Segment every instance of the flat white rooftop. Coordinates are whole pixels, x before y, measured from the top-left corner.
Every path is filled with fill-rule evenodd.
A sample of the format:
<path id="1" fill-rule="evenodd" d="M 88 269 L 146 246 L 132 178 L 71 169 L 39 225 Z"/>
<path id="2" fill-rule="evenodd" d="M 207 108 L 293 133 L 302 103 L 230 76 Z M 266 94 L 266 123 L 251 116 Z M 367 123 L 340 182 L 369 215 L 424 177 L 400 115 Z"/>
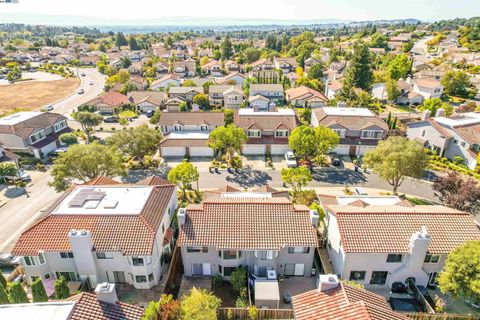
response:
<path id="1" fill-rule="evenodd" d="M 323 110 L 327 115 L 336 116 L 364 116 L 371 117 L 376 116 L 367 108 L 357 108 L 351 107 L 353 108 L 337 107 L 324 107 Z"/>
<path id="2" fill-rule="evenodd" d="M 222 197 L 227 198 L 261 198 L 263 199 L 272 198 L 272 194 L 271 193 L 263 192 L 229 192 L 225 193 L 222 193 Z"/>
<path id="3" fill-rule="evenodd" d="M 338 196 L 337 199 L 339 205 L 347 205 L 355 201 L 360 200 L 370 205 L 393 205 L 400 202 L 401 201 L 399 197 L 395 196 L 364 196 L 360 195 L 356 196 L 352 196 Z"/>
<path id="4" fill-rule="evenodd" d="M 239 109 L 239 115 L 258 115 L 277 116 L 281 116 L 290 115 L 294 116 L 295 114 L 294 110 L 292 109 L 279 109 L 276 111 L 256 112 L 251 108 L 247 108 L 249 109 Z"/>
<path id="5" fill-rule="evenodd" d="M 2 118 L 0 118 L 0 125 L 15 125 L 22 122 L 32 118 L 41 114 L 41 112 L 17 112 L 19 113 L 12 114 Z"/>
<path id="6" fill-rule="evenodd" d="M 473 124 L 480 123 L 480 114 L 476 113 L 464 113 L 464 114 L 448 118 L 446 117 L 438 117 L 434 118 L 435 121 L 442 124 L 453 127 L 456 126 L 470 125 Z"/>
<path id="7" fill-rule="evenodd" d="M 20 304 L 0 305 L 0 319 L 31 320 L 31 319 L 42 320 L 68 320 L 72 312 L 76 302 L 71 302 L 54 302 L 36 303 Z"/>
<path id="8" fill-rule="evenodd" d="M 153 188 L 152 186 L 115 186 L 101 187 L 79 186 L 64 199 L 51 214 L 76 215 L 133 215 L 140 214 Z"/>
<path id="9" fill-rule="evenodd" d="M 180 132 L 173 132 L 168 135 L 168 139 L 209 139 L 209 133 L 204 132 L 186 131 L 187 132 L 184 131 Z"/>

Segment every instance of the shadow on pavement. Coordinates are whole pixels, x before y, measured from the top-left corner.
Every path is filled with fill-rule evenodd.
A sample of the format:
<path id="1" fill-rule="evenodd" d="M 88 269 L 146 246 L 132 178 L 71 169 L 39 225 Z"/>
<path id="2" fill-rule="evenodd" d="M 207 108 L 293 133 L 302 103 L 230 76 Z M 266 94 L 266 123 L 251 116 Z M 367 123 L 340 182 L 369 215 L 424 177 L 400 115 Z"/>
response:
<path id="1" fill-rule="evenodd" d="M 269 180 L 273 180 L 266 172 L 258 170 L 254 170 L 248 167 L 241 169 L 238 173 L 234 173 L 226 177 L 226 181 L 231 183 L 235 183 L 243 187 L 250 188 L 248 187 L 261 186 L 267 184 Z"/>
<path id="2" fill-rule="evenodd" d="M 16 198 L 25 194 L 25 189 L 21 187 L 10 187 L 4 192 L 4 196 L 8 198 Z"/>
<path id="3" fill-rule="evenodd" d="M 347 184 L 352 185 L 364 183 L 368 181 L 362 172 L 357 172 L 347 169 L 333 169 L 329 168 L 327 169 L 323 169 L 314 171 L 313 176 L 314 180 L 321 182 L 325 182 L 335 184 Z"/>
<path id="4" fill-rule="evenodd" d="M 164 179 L 167 179 L 167 173 L 169 170 L 169 168 L 162 169 L 162 168 L 158 170 L 129 170 L 127 176 L 121 178 L 122 183 L 136 183 L 142 180 L 152 176 L 158 176 Z"/>

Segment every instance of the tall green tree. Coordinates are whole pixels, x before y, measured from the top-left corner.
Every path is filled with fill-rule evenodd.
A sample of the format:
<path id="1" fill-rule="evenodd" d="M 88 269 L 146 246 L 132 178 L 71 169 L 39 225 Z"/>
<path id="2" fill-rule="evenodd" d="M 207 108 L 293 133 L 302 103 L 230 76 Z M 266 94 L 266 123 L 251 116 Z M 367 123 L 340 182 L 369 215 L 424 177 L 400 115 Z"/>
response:
<path id="1" fill-rule="evenodd" d="M 454 112 L 453 107 L 449 104 L 445 102 L 444 102 L 439 98 L 432 98 L 425 100 L 423 105 L 419 109 L 423 111 L 424 110 L 428 110 L 430 111 L 432 116 L 435 116 L 438 110 L 438 109 L 443 108 L 445 112 L 445 115 L 449 116 Z"/>
<path id="2" fill-rule="evenodd" d="M 231 58 L 233 55 L 233 48 L 232 43 L 229 36 L 227 34 L 224 39 L 221 45 L 221 56 L 223 60 L 227 60 Z"/>
<path id="3" fill-rule="evenodd" d="M 440 83 L 444 86 L 444 92 L 450 95 L 457 96 L 465 98 L 473 98 L 476 94 L 477 91 L 474 85 L 470 82 L 469 75 L 462 71 L 458 71 L 449 70 L 445 74 Z"/>
<path id="4" fill-rule="evenodd" d="M 7 288 L 7 281 L 6 279 L 0 271 L 0 285 L 1 285 L 5 288 Z"/>
<path id="5" fill-rule="evenodd" d="M 318 126 L 315 130 L 315 135 L 317 143 L 316 155 L 319 156 L 325 155 L 329 151 L 333 150 L 337 146 L 340 141 L 340 137 L 334 131 L 327 127 L 323 126 Z"/>
<path id="6" fill-rule="evenodd" d="M 201 94 L 201 93 L 194 96 L 192 101 L 193 103 L 198 105 L 201 109 L 206 110 L 210 109 L 209 108 L 209 98 L 207 94 Z"/>
<path id="7" fill-rule="evenodd" d="M 372 61 L 368 46 L 361 44 L 357 44 L 354 48 L 353 56 L 349 63 L 346 73 L 345 80 L 344 80 L 346 84 L 355 87 L 360 88 L 364 90 L 369 91 L 373 80 Z"/>
<path id="8" fill-rule="evenodd" d="M 248 138 L 243 129 L 232 124 L 227 126 L 221 126 L 216 128 L 210 133 L 209 140 L 209 147 L 226 155 L 228 161 L 233 165 L 233 158 L 236 153 L 240 153 L 243 145 L 247 142 Z"/>
<path id="9" fill-rule="evenodd" d="M 37 302 L 44 302 L 48 301 L 48 297 L 45 288 L 41 279 L 42 278 L 38 278 L 34 280 L 31 287 L 32 293 L 32 299 L 34 303 Z"/>
<path id="10" fill-rule="evenodd" d="M 281 172 L 282 181 L 286 184 L 292 187 L 294 193 L 299 195 L 302 191 L 302 188 L 308 185 L 313 179 L 312 173 L 310 171 L 307 167 L 299 167 L 297 168 L 283 168 Z"/>
<path id="11" fill-rule="evenodd" d="M 72 117 L 79 122 L 83 131 L 85 132 L 86 136 L 86 144 L 90 143 L 91 139 L 91 132 L 96 126 L 100 125 L 103 121 L 103 117 L 100 115 L 95 113 L 85 112 L 77 112 L 73 113 Z"/>
<path id="12" fill-rule="evenodd" d="M 8 297 L 10 302 L 14 304 L 24 303 L 28 303 L 29 301 L 27 295 L 20 282 L 11 282 L 8 286 Z"/>
<path id="13" fill-rule="evenodd" d="M 118 32 L 115 39 L 115 44 L 118 48 L 119 47 L 123 46 L 128 45 L 128 42 L 124 34 L 120 32 Z"/>
<path id="14" fill-rule="evenodd" d="M 130 50 L 140 50 L 140 47 L 137 42 L 134 36 L 132 35 L 130 35 L 128 41 L 128 43 Z"/>
<path id="15" fill-rule="evenodd" d="M 126 174 L 124 162 L 119 152 L 108 147 L 97 143 L 93 143 L 88 145 L 73 145 L 65 152 L 55 159 L 51 173 L 54 179 L 49 185 L 55 188 L 56 192 L 64 191 L 70 186 L 73 181 L 78 180 L 85 183 L 99 176 L 113 177 Z"/>
<path id="16" fill-rule="evenodd" d="M 198 186 L 199 174 L 198 169 L 189 162 L 184 161 L 178 165 L 170 170 L 168 174 L 168 180 L 173 183 L 178 185 L 180 189 L 182 196 L 182 200 L 186 200 L 186 191 L 190 189 L 193 182 L 197 182 L 197 190 Z"/>
<path id="17" fill-rule="evenodd" d="M 396 56 L 389 64 L 388 69 L 388 74 L 390 78 L 391 79 L 398 80 L 401 78 L 406 78 L 407 74 L 411 72 L 412 62 L 406 53 L 401 53 Z"/>
<path id="18" fill-rule="evenodd" d="M 18 172 L 18 170 L 16 164 L 12 162 L 0 162 L 0 180 L 6 177 L 16 176 Z"/>
<path id="19" fill-rule="evenodd" d="M 234 120 L 234 113 L 232 109 L 225 109 L 224 114 L 224 125 L 227 126 L 231 124 L 233 124 Z"/>
<path id="20" fill-rule="evenodd" d="M 316 138 L 315 129 L 310 127 L 307 125 L 302 125 L 295 128 L 291 133 L 288 138 L 289 144 L 290 149 L 292 149 L 296 155 L 302 158 L 306 159 L 310 159 L 316 155 L 317 146 L 317 142 Z"/>
<path id="21" fill-rule="evenodd" d="M 400 95 L 401 93 L 396 80 L 390 79 L 386 84 L 387 100 L 391 102 L 395 102 Z"/>
<path id="22" fill-rule="evenodd" d="M 55 287 L 55 295 L 56 299 L 61 300 L 68 298 L 70 295 L 70 291 L 66 280 L 65 277 L 61 276 L 59 279 L 55 280 L 54 289 Z"/>
<path id="23" fill-rule="evenodd" d="M 143 164 L 145 156 L 154 154 L 158 149 L 158 145 L 161 139 L 161 133 L 145 124 L 137 127 L 119 131 L 117 132 L 107 139 L 107 145 L 112 147 L 113 149 L 118 150 L 124 155 L 128 155 L 137 159 Z"/>
<path id="24" fill-rule="evenodd" d="M 368 45 L 372 48 L 381 48 L 388 49 L 388 37 L 385 35 L 381 33 L 374 33 L 371 37 L 370 45 Z"/>
<path id="25" fill-rule="evenodd" d="M 10 302 L 7 292 L 4 286 L 0 283 L 0 305 L 5 304 L 9 304 Z"/>
<path id="26" fill-rule="evenodd" d="M 221 304 L 221 300 L 217 297 L 204 289 L 192 288 L 190 292 L 182 297 L 181 302 L 180 311 L 181 309 L 181 320 L 189 320 L 193 319 L 198 320 L 217 320 L 217 310 Z"/>
<path id="27" fill-rule="evenodd" d="M 318 63 L 314 65 L 308 70 L 308 78 L 311 79 L 322 80 L 324 76 L 324 67 L 322 63 Z"/>
<path id="28" fill-rule="evenodd" d="M 479 268 L 480 264 L 480 241 L 477 240 L 473 241 L 469 241 L 459 246 L 449 253 L 443 270 L 440 274 L 438 278 L 439 287 L 442 293 L 450 294 L 455 297 L 461 297 L 465 299 L 470 299 L 475 303 L 480 303 L 480 272 Z"/>
<path id="29" fill-rule="evenodd" d="M 393 187 L 393 194 L 397 194 L 398 187 L 401 185 L 406 177 L 418 178 L 422 176 L 427 165 L 427 156 L 423 147 L 418 143 L 399 136 L 393 136 L 384 141 L 380 141 L 377 147 L 372 151 L 366 152 L 364 159 L 364 163 L 370 167 L 376 173 Z"/>

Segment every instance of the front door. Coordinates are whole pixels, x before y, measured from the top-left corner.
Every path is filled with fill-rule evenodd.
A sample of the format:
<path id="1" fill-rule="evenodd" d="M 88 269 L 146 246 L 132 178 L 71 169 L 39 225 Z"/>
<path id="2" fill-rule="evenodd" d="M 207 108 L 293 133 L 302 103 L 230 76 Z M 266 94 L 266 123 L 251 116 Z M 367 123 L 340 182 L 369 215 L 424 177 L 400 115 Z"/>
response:
<path id="1" fill-rule="evenodd" d="M 203 271 L 202 264 L 192 264 L 192 275 L 194 276 L 198 276 L 203 275 Z"/>
<path id="2" fill-rule="evenodd" d="M 293 276 L 295 271 L 295 264 L 285 264 L 285 273 L 284 271 L 285 276 Z"/>
<path id="3" fill-rule="evenodd" d="M 203 275 L 208 276 L 212 275 L 211 274 L 211 265 L 208 263 L 203 263 L 202 267 Z"/>
<path id="4" fill-rule="evenodd" d="M 351 145 L 349 149 L 349 155 L 352 156 L 356 155 L 356 152 L 357 146 L 353 145 Z"/>
<path id="5" fill-rule="evenodd" d="M 114 282 L 117 283 L 126 283 L 125 273 L 122 271 L 113 271 L 114 277 Z"/>
<path id="6" fill-rule="evenodd" d="M 305 266 L 304 264 L 295 264 L 294 275 L 297 276 L 304 276 L 304 272 Z"/>

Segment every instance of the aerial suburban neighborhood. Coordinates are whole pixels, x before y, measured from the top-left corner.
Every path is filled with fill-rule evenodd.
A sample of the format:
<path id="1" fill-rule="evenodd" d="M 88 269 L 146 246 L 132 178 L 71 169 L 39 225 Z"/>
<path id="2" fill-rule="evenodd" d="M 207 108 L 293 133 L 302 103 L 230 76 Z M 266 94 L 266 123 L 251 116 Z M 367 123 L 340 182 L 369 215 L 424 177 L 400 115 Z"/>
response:
<path id="1" fill-rule="evenodd" d="M 270 1 L 235 4 L 200 2 L 164 3 L 140 0 L 133 5 L 85 0 L 73 13 L 67 1 L 0 1 L 0 320 L 213 320 L 217 319 L 376 320 L 480 320 L 480 3 L 461 0 L 456 4 L 427 0 L 392 3 L 373 1 Z"/>

